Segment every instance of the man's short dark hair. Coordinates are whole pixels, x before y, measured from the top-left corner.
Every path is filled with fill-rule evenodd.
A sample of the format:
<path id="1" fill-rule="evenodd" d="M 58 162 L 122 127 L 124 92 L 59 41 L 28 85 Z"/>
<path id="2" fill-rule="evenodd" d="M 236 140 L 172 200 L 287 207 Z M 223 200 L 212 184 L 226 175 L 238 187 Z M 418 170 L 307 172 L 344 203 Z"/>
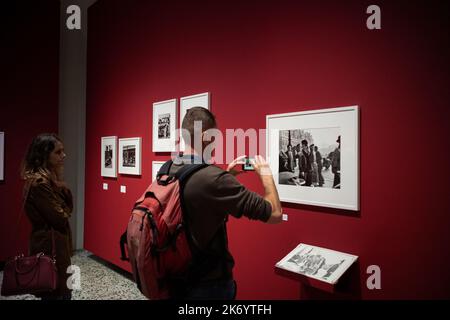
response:
<path id="1" fill-rule="evenodd" d="M 215 117 L 208 109 L 200 107 L 193 107 L 188 110 L 183 120 L 182 125 L 182 129 L 183 129 L 182 133 L 184 140 L 190 139 L 192 145 L 194 141 L 194 124 L 196 121 L 200 121 L 202 126 L 201 126 L 203 132 L 207 130 L 212 129 L 217 127 L 217 125 Z M 189 134 L 190 137 L 185 137 L 186 134 Z M 202 132 L 198 132 L 197 134 L 201 134 Z"/>
<path id="2" fill-rule="evenodd" d="M 301 141 L 302 146 L 308 146 L 308 141 L 305 139 Z"/>

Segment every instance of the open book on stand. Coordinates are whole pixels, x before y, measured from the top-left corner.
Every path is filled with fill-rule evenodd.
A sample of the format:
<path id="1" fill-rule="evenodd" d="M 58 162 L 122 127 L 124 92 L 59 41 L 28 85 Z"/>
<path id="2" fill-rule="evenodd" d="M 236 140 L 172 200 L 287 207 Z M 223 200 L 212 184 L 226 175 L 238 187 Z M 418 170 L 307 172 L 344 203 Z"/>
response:
<path id="1" fill-rule="evenodd" d="M 275 265 L 278 268 L 305 276 L 334 285 L 349 267 L 357 260 L 358 256 L 319 247 L 301 243 L 281 260 Z"/>

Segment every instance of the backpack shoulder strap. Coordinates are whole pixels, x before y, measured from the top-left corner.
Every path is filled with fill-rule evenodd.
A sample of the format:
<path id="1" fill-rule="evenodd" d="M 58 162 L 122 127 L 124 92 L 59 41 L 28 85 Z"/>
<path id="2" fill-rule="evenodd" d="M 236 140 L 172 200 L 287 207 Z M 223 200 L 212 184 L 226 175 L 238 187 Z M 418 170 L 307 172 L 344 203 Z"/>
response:
<path id="1" fill-rule="evenodd" d="M 157 177 L 158 184 L 163 184 L 165 185 L 171 182 L 174 178 L 179 180 L 181 186 L 183 186 L 188 177 L 195 172 L 209 165 L 205 163 L 197 164 L 187 164 L 183 166 L 173 175 L 170 174 L 170 170 L 173 163 L 172 159 L 167 161 L 165 162 L 158 172 Z M 167 175 L 167 177 L 163 182 L 162 177 Z"/>
<path id="2" fill-rule="evenodd" d="M 157 183 L 160 185 L 167 185 L 173 181 L 174 177 L 170 175 L 170 169 L 173 163 L 173 161 L 171 160 L 169 160 L 165 162 L 158 172 L 156 178 Z M 164 176 L 164 180 L 163 178 Z"/>
<path id="3" fill-rule="evenodd" d="M 173 160 L 169 160 L 165 162 L 160 169 L 157 174 L 157 178 L 159 178 L 164 175 L 169 175 L 170 169 L 173 162 L 171 161 Z"/>
<path id="4" fill-rule="evenodd" d="M 175 173 L 175 178 L 179 181 L 180 189 L 180 201 L 181 207 L 184 213 L 187 214 L 187 210 L 185 205 L 183 196 L 184 188 L 188 179 L 193 173 L 198 171 L 203 168 L 209 166 L 205 162 L 200 164 L 186 164 Z M 185 224 L 186 230 L 186 234 L 187 232 L 189 242 L 194 245 L 194 248 L 200 248 L 196 240 L 190 232 L 189 228 Z"/>
<path id="5" fill-rule="evenodd" d="M 198 171 L 203 168 L 209 166 L 205 163 L 201 163 L 203 164 L 189 164 L 185 165 L 176 172 L 175 175 L 176 179 L 179 181 L 180 185 L 183 185 L 188 178 L 195 172 Z"/>

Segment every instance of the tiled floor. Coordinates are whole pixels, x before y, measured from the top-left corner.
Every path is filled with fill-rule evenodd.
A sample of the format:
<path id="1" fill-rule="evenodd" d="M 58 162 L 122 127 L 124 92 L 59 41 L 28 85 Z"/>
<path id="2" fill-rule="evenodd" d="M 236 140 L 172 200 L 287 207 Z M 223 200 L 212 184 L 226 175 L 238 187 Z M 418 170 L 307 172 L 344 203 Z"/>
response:
<path id="1" fill-rule="evenodd" d="M 126 277 L 92 258 L 94 257 L 89 251 L 79 251 L 72 257 L 72 264 L 78 266 L 81 272 L 81 290 L 74 290 L 72 300 L 144 300 L 146 299 L 139 291 L 134 283 Z M 35 300 L 39 299 L 31 295 L 24 295 L 20 296 L 12 296 L 8 297 L 0 296 L 0 300 Z M 0 272 L 0 286 L 3 278 L 3 272 Z"/>

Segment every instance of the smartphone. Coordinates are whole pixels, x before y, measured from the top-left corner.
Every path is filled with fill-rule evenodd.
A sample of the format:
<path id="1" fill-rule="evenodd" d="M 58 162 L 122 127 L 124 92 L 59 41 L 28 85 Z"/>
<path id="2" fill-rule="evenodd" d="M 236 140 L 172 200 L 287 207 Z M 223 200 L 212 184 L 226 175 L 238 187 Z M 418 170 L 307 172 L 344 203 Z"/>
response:
<path id="1" fill-rule="evenodd" d="M 249 158 L 247 157 L 244 159 L 244 163 L 242 165 L 242 170 L 247 171 L 253 171 L 255 170 L 252 164 L 253 158 Z"/>

